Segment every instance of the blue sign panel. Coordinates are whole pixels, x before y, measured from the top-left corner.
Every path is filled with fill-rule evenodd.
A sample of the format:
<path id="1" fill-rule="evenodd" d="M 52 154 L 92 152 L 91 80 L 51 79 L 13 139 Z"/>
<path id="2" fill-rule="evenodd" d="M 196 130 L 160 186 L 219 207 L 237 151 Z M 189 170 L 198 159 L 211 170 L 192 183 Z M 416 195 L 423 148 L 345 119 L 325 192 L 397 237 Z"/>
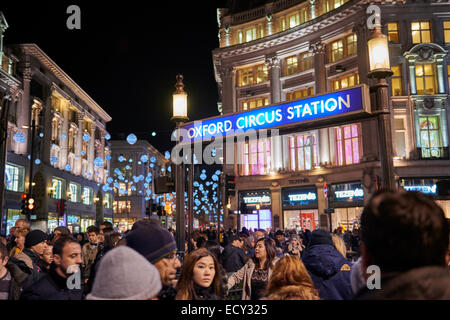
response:
<path id="1" fill-rule="evenodd" d="M 348 182 L 350 183 L 334 184 L 331 185 L 331 189 L 329 194 L 330 198 L 330 202 L 346 202 L 354 204 L 362 204 L 364 200 L 364 191 L 361 182 Z"/>
<path id="2" fill-rule="evenodd" d="M 308 187 L 299 187 L 289 188 L 283 189 L 283 193 L 282 198 L 284 208 L 295 207 L 316 207 L 318 199 L 317 195 L 317 191 L 316 187 L 310 186 Z"/>
<path id="3" fill-rule="evenodd" d="M 437 182 L 440 180 L 433 178 L 407 178 L 405 179 L 399 179 L 399 181 L 400 187 L 407 191 L 416 191 L 435 196 L 437 196 Z"/>
<path id="4" fill-rule="evenodd" d="M 369 105 L 368 100 L 368 89 L 364 84 L 360 86 L 345 90 L 317 96 L 311 97 L 296 101 L 292 101 L 281 104 L 220 117 L 211 118 L 196 122 L 192 122 L 182 127 L 182 129 L 187 130 L 187 138 L 184 142 L 192 142 L 211 139 L 213 137 L 225 136 L 242 133 L 252 130 L 268 129 L 282 126 L 309 122 L 321 119 L 339 117 L 357 113 L 368 112 Z"/>

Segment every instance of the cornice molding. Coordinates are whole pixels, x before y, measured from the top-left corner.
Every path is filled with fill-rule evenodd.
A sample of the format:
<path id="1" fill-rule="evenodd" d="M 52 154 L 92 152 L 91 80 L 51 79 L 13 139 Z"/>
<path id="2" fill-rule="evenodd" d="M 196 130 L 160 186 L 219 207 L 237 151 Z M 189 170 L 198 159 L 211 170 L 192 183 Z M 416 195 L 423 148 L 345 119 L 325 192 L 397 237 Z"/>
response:
<path id="1" fill-rule="evenodd" d="M 35 44 L 22 44 L 18 46 L 21 48 L 25 54 L 34 56 L 41 63 L 51 70 L 55 76 L 69 88 L 106 122 L 113 120 L 87 93 L 56 64 L 53 60 L 49 57 Z"/>

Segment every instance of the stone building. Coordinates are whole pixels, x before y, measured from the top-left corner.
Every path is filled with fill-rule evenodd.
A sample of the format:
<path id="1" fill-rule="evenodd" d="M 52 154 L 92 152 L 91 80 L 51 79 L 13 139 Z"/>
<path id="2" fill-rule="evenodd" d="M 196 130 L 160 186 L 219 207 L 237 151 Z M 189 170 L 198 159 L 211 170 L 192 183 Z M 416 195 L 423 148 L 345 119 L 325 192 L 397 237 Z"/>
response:
<path id="1" fill-rule="evenodd" d="M 434 197 L 450 218 L 450 200 L 436 193 L 436 181 L 450 177 L 449 144 L 449 98 L 450 58 L 448 51 L 450 44 L 450 5 L 443 1 L 296 0 L 279 0 L 269 2 L 245 11 L 218 9 L 219 35 L 220 47 L 212 52 L 216 80 L 220 91 L 219 112 L 226 115 L 297 100 L 365 84 L 372 87 L 374 80 L 368 78 L 369 62 L 367 45 L 371 32 L 368 28 L 366 10 L 370 3 L 381 7 L 382 30 L 389 39 L 390 59 L 393 76 L 388 79 L 394 166 L 396 182 L 400 188 L 425 192 Z M 377 189 L 381 173 L 379 151 L 377 117 L 369 117 L 356 121 L 338 121 L 325 127 L 311 121 L 309 128 L 253 142 L 236 143 L 236 150 L 240 150 L 241 164 L 224 166 L 226 173 L 235 175 L 237 192 L 231 203 L 232 210 L 238 210 L 240 202 L 245 202 L 254 213 L 241 216 L 241 225 L 253 228 L 274 228 L 322 227 L 334 229 L 340 225 L 352 230 L 358 224 L 363 205 Z M 236 215 L 228 221 L 236 226 Z"/>
<path id="2" fill-rule="evenodd" d="M 32 161 L 32 193 L 36 200 L 36 209 L 32 221 L 32 227 L 50 231 L 59 225 L 66 225 L 74 232 L 85 231 L 88 225 L 98 224 L 105 219 L 112 220 L 113 194 L 103 192 L 101 186 L 106 183 L 109 171 L 109 161 L 104 159 L 111 153 L 106 139 L 109 135 L 106 129 L 106 124 L 112 118 L 36 44 L 22 44 L 0 48 L 0 58 L 2 62 L 1 79 L 9 85 L 9 89 L 1 86 L 3 94 L 7 93 L 11 94 L 10 112 L 8 122 L 7 154 L 6 158 L 4 208 L 2 223 L 2 233 L 6 233 L 18 218 L 25 218 L 21 213 L 21 194 L 30 192 L 30 165 Z M 60 212 L 61 200 L 65 200 L 65 212 Z M 34 136 L 32 136 L 33 119 L 35 125 Z"/>

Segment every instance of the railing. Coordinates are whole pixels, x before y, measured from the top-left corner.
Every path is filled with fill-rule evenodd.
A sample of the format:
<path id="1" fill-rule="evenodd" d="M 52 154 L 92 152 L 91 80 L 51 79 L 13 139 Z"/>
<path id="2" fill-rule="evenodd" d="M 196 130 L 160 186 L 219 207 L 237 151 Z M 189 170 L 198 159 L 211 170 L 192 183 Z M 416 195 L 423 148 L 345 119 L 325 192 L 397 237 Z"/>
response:
<path id="1" fill-rule="evenodd" d="M 232 23 L 234 24 L 238 24 L 245 23 L 245 22 L 260 18 L 265 16 L 265 7 L 260 7 L 252 10 L 237 14 L 232 16 Z"/>
<path id="2" fill-rule="evenodd" d="M 293 6 L 300 3 L 307 1 L 309 2 L 309 0 L 280 0 L 275 2 L 274 3 L 274 11 L 279 11 Z"/>

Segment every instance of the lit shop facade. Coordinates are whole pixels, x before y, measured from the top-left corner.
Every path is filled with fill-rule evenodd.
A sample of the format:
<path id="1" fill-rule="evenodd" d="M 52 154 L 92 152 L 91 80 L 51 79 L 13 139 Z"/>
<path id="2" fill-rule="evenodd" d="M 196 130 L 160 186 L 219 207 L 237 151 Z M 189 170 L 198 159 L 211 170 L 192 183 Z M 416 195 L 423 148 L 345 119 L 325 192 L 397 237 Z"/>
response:
<path id="1" fill-rule="evenodd" d="M 311 98 L 315 96 L 347 89 L 362 84 L 372 86 L 375 82 L 368 78 L 369 62 L 367 45 L 371 32 L 367 27 L 367 1 L 359 0 L 337 1 L 319 0 L 299 1 L 276 1 L 242 12 L 234 12 L 228 9 L 219 9 L 219 33 L 220 47 L 215 49 L 212 54 L 220 97 L 217 110 L 223 115 L 238 115 L 243 112 L 269 110 L 270 106 Z M 272 228 L 289 228 L 313 220 L 321 227 L 332 229 L 342 226 L 351 229 L 359 226 L 359 218 L 364 205 L 376 191 L 381 177 L 378 124 L 376 116 L 354 119 L 335 118 L 325 123 L 316 118 L 293 124 L 290 130 L 281 130 L 278 137 L 268 136 L 236 143 L 236 165 L 224 165 L 224 173 L 236 176 L 236 188 L 238 192 L 250 190 L 270 190 L 272 222 Z M 382 32 L 388 37 L 391 67 L 394 75 L 388 79 L 394 170 L 397 187 L 428 192 L 442 207 L 450 219 L 449 199 L 430 192 L 438 181 L 450 177 L 449 142 L 450 102 L 449 92 L 450 72 L 450 11 L 447 3 L 435 1 L 425 2 L 398 1 L 394 2 L 374 1 L 381 9 Z M 231 211 L 239 210 L 239 194 L 230 198 Z M 237 217 L 233 215 L 227 222 L 236 227 Z M 375 103 L 369 102 L 369 109 L 375 108 Z M 314 189 L 317 199 L 313 199 Z"/>

